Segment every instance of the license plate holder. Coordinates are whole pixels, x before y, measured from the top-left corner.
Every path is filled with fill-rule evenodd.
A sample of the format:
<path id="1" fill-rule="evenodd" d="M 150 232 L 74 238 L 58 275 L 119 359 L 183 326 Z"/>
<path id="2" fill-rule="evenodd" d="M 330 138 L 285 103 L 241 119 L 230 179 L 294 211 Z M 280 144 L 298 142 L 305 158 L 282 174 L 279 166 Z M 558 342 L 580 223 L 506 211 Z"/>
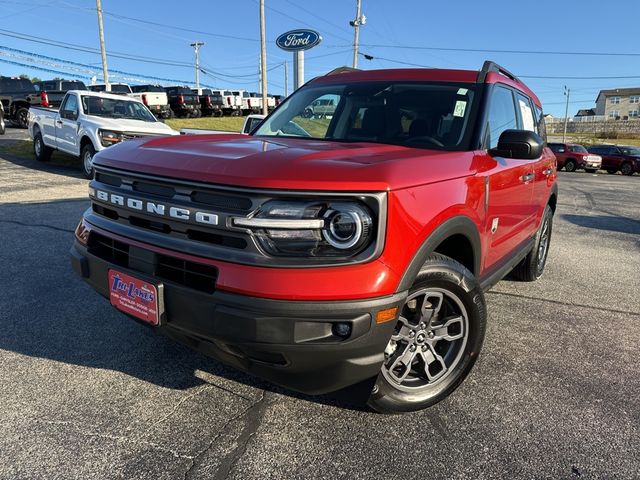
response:
<path id="1" fill-rule="evenodd" d="M 162 296 L 162 286 L 153 283 L 143 279 L 129 275 L 117 270 L 109 269 L 108 274 L 109 297 L 111 305 L 122 312 L 132 316 L 146 323 L 154 326 L 158 326 L 161 318 L 161 313 L 159 309 L 162 304 L 162 299 L 158 297 Z"/>

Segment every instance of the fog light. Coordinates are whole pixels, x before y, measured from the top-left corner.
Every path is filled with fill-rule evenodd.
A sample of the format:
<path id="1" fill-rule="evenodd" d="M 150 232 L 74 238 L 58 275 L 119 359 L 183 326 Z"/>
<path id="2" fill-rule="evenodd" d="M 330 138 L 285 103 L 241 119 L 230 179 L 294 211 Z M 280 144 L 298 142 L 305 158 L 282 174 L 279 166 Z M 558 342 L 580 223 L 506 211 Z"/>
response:
<path id="1" fill-rule="evenodd" d="M 349 337 L 351 333 L 351 325 L 348 323 L 334 323 L 332 327 L 332 333 L 336 336 L 340 337 L 345 338 Z"/>

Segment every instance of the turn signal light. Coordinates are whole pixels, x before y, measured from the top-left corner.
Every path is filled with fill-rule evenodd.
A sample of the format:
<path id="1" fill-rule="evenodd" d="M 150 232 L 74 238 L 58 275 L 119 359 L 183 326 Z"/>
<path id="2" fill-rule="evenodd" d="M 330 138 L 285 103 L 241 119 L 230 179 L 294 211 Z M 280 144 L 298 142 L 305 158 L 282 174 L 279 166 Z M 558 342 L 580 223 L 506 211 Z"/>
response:
<path id="1" fill-rule="evenodd" d="M 391 308 L 379 311 L 376 316 L 376 323 L 384 323 L 395 319 L 397 315 L 398 309 L 398 307 L 395 307 Z"/>

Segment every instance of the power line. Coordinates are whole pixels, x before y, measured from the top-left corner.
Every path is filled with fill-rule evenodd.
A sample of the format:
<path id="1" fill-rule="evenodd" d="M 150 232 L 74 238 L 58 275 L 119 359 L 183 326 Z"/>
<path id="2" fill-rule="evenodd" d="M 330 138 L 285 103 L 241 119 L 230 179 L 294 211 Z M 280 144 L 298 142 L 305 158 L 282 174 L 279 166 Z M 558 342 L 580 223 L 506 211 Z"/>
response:
<path id="1" fill-rule="evenodd" d="M 634 52 L 586 52 L 564 51 L 546 51 L 524 50 L 487 49 L 469 48 L 437 47 L 431 47 L 408 45 L 363 44 L 362 44 L 360 46 L 371 48 L 384 48 L 401 49 L 424 50 L 460 52 L 485 53 L 520 54 L 551 55 L 593 56 L 602 56 L 625 57 L 625 56 L 640 57 L 640 53 Z M 345 47 L 345 45 L 337 47 Z"/>

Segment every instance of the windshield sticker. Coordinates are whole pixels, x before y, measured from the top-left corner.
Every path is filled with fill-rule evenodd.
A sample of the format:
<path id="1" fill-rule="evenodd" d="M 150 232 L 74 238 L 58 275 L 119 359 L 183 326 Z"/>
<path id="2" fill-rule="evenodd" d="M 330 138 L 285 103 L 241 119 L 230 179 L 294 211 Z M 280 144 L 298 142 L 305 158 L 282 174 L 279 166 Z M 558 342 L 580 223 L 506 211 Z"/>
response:
<path id="1" fill-rule="evenodd" d="M 464 117 L 465 112 L 467 103 L 466 101 L 458 100 L 456 102 L 453 114 L 454 117 Z"/>
<path id="2" fill-rule="evenodd" d="M 469 89 L 464 88 L 460 88 L 457 93 L 459 95 L 463 96 L 467 94 L 468 90 Z"/>
<path id="3" fill-rule="evenodd" d="M 532 111 L 528 103 L 520 99 L 519 100 L 519 104 L 522 118 L 523 122 L 523 126 L 524 130 L 531 131 L 535 131 Z"/>

